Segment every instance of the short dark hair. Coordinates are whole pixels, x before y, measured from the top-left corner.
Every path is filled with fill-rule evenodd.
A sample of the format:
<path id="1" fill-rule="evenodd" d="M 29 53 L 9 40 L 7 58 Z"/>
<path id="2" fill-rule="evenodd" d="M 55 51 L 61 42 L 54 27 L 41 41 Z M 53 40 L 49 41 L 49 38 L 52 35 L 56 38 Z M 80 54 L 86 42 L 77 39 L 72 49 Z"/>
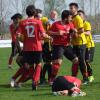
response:
<path id="1" fill-rule="evenodd" d="M 72 6 L 76 6 L 74 7 L 79 8 L 78 4 L 74 2 L 73 2 L 69 4 L 70 8 Z"/>
<path id="2" fill-rule="evenodd" d="M 81 13 L 85 15 L 85 12 L 82 10 L 78 10 L 78 13 Z"/>
<path id="3" fill-rule="evenodd" d="M 38 14 L 43 12 L 42 11 L 41 9 L 36 9 L 36 12 L 35 17 L 38 17 Z"/>
<path id="4" fill-rule="evenodd" d="M 42 10 L 40 9 L 36 9 L 36 13 L 42 13 Z"/>
<path id="5" fill-rule="evenodd" d="M 64 10 L 61 15 L 62 20 L 65 20 L 63 19 L 68 18 L 68 16 L 72 15 L 72 13 L 68 10 Z"/>
<path id="6" fill-rule="evenodd" d="M 36 12 L 35 6 L 33 5 L 29 5 L 28 7 L 27 5 L 26 12 L 27 16 L 28 14 L 28 17 L 34 16 Z"/>
<path id="7" fill-rule="evenodd" d="M 11 20 L 18 19 L 22 19 L 23 18 L 22 14 L 18 13 L 14 14 L 11 18 Z"/>

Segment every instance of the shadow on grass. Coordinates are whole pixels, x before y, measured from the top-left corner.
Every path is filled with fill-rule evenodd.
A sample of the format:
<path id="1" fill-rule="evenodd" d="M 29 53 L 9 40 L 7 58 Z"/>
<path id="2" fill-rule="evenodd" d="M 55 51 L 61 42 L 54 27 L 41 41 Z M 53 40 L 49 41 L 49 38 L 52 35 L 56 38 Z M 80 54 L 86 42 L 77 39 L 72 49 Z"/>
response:
<path id="1" fill-rule="evenodd" d="M 10 88 L 10 85 L 8 84 L 0 84 L 0 88 Z"/>
<path id="2" fill-rule="evenodd" d="M 39 93 L 31 95 L 32 96 L 36 97 L 43 96 L 41 97 L 45 96 L 43 97 L 52 96 L 52 93 L 50 92 L 46 92 L 48 93 Z"/>

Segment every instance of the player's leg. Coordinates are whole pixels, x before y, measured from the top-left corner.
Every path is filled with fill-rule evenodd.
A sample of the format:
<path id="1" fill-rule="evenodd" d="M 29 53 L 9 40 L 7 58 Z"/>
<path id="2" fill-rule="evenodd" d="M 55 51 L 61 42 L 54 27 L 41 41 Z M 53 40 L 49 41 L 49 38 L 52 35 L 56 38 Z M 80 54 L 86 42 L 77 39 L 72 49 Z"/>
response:
<path id="1" fill-rule="evenodd" d="M 67 46 L 66 48 L 65 46 L 64 56 L 72 62 L 74 66 L 72 66 L 72 76 L 76 76 L 78 72 L 78 65 L 79 61 L 77 56 L 76 55 L 75 53 L 74 55 L 73 48 L 71 46 Z M 76 64 L 76 68 L 75 66 Z"/>
<path id="2" fill-rule="evenodd" d="M 11 84 L 11 87 L 14 87 L 16 83 L 17 78 L 22 75 L 22 74 L 26 72 L 24 65 L 23 67 L 20 67 L 17 71 L 12 77 L 10 84 Z"/>
<path id="3" fill-rule="evenodd" d="M 16 43 L 14 42 L 11 43 L 12 47 L 12 51 L 8 62 L 8 68 L 12 68 L 13 57 L 16 55 Z"/>
<path id="4" fill-rule="evenodd" d="M 43 68 L 41 72 L 41 76 L 40 81 L 41 84 L 46 83 L 46 79 L 45 78 L 46 72 L 48 72 L 48 81 L 51 75 L 51 51 L 49 50 L 49 46 L 48 42 L 46 43 L 44 43 L 43 48 L 43 58 L 44 64 Z"/>
<path id="5" fill-rule="evenodd" d="M 83 76 L 83 83 L 86 84 L 89 82 L 88 77 L 87 66 L 85 60 L 85 58 L 86 46 L 84 45 L 80 46 L 78 46 L 79 51 L 78 49 L 79 58 L 79 62 L 80 70 Z"/>
<path id="6" fill-rule="evenodd" d="M 93 61 L 93 59 L 94 51 L 93 53 L 94 49 L 92 48 L 87 48 L 86 51 L 86 57 L 85 58 L 87 66 L 88 74 L 89 78 L 89 82 L 93 82 L 94 79 L 93 74 L 93 70 L 91 65 L 91 61 Z"/>
<path id="7" fill-rule="evenodd" d="M 22 73 L 21 77 L 16 81 L 17 86 L 19 86 L 20 83 L 23 83 L 31 79 L 32 79 L 32 77 L 34 73 L 34 66 L 29 67 L 31 66 L 27 64 L 25 69 L 27 69 L 23 72 L 25 73 Z"/>
<path id="8" fill-rule="evenodd" d="M 20 67 L 24 65 L 24 60 L 23 55 L 23 51 L 21 51 L 17 57 L 16 60 L 16 62 L 19 66 Z"/>
<path id="9" fill-rule="evenodd" d="M 53 61 L 52 62 L 52 67 L 51 71 L 52 69 L 51 73 L 51 77 L 49 81 L 49 83 L 52 83 L 55 78 L 57 75 L 62 62 L 62 58 L 64 53 L 64 49 L 63 46 L 53 46 L 52 57 Z"/>
<path id="10" fill-rule="evenodd" d="M 20 43 L 17 39 L 16 43 L 17 53 L 20 53 L 22 50 L 20 46 Z"/>
<path id="11" fill-rule="evenodd" d="M 32 79 L 33 83 L 32 84 L 32 89 L 35 90 L 36 90 L 36 88 L 40 79 L 40 75 L 42 66 L 41 60 L 42 62 L 42 51 L 35 51 L 37 52 L 33 52 L 33 57 L 35 65 L 34 73 Z"/>

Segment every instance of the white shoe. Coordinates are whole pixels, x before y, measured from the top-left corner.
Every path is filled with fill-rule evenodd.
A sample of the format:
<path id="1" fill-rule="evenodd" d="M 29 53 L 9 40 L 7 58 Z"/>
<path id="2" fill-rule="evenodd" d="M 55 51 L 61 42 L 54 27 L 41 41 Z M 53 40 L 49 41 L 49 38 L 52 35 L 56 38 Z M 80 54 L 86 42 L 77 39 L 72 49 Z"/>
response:
<path id="1" fill-rule="evenodd" d="M 82 92 L 77 93 L 79 92 L 73 92 L 71 96 L 73 97 L 82 96 L 86 96 L 86 93 L 81 91 Z"/>
<path id="2" fill-rule="evenodd" d="M 10 84 L 12 88 L 14 88 L 16 83 L 14 79 L 11 79 L 11 80 Z"/>
<path id="3" fill-rule="evenodd" d="M 94 80 L 94 76 L 90 76 L 89 78 L 89 82 L 92 83 Z"/>

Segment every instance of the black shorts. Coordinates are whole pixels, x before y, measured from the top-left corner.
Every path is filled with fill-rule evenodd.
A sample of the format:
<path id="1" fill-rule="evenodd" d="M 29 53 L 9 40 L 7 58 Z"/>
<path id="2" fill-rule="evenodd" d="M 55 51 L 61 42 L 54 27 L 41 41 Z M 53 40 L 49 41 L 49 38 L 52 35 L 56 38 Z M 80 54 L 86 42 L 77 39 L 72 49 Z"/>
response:
<path id="1" fill-rule="evenodd" d="M 16 54 L 21 52 L 21 49 L 20 44 L 17 40 L 16 42 L 12 42 L 11 44 L 12 46 L 12 50 L 11 54 L 13 57 L 17 55 Z"/>
<path id="2" fill-rule="evenodd" d="M 42 52 L 40 51 L 25 51 L 23 52 L 23 56 L 24 62 L 25 62 L 31 65 L 33 64 L 37 64 L 41 62 L 42 60 Z"/>
<path id="3" fill-rule="evenodd" d="M 95 47 L 90 47 L 92 48 L 86 48 L 85 60 L 91 62 L 93 62 L 94 55 L 95 49 Z"/>
<path id="4" fill-rule="evenodd" d="M 85 55 L 86 49 L 86 45 L 82 45 L 78 46 L 73 46 L 73 51 L 77 56 L 77 58 L 78 56 L 80 60 L 81 59 L 85 60 Z"/>
<path id="5" fill-rule="evenodd" d="M 51 62 L 52 61 L 52 51 L 50 49 L 52 49 L 52 47 L 51 46 L 49 47 L 49 43 L 47 42 L 43 44 L 43 54 L 42 54 L 43 60 L 44 62 Z M 49 48 L 51 48 L 49 49 Z"/>
<path id="6" fill-rule="evenodd" d="M 63 76 L 60 76 L 56 78 L 53 83 L 52 88 L 53 93 L 54 92 L 58 91 L 69 90 L 73 88 L 74 86 L 74 84 L 67 81 Z"/>
<path id="7" fill-rule="evenodd" d="M 54 45 L 53 47 L 52 56 L 53 61 L 54 60 L 58 59 L 62 59 L 63 58 L 63 54 L 67 59 L 69 59 L 71 62 L 76 56 L 73 51 L 73 48 L 70 46 L 66 46 L 58 45 Z"/>

